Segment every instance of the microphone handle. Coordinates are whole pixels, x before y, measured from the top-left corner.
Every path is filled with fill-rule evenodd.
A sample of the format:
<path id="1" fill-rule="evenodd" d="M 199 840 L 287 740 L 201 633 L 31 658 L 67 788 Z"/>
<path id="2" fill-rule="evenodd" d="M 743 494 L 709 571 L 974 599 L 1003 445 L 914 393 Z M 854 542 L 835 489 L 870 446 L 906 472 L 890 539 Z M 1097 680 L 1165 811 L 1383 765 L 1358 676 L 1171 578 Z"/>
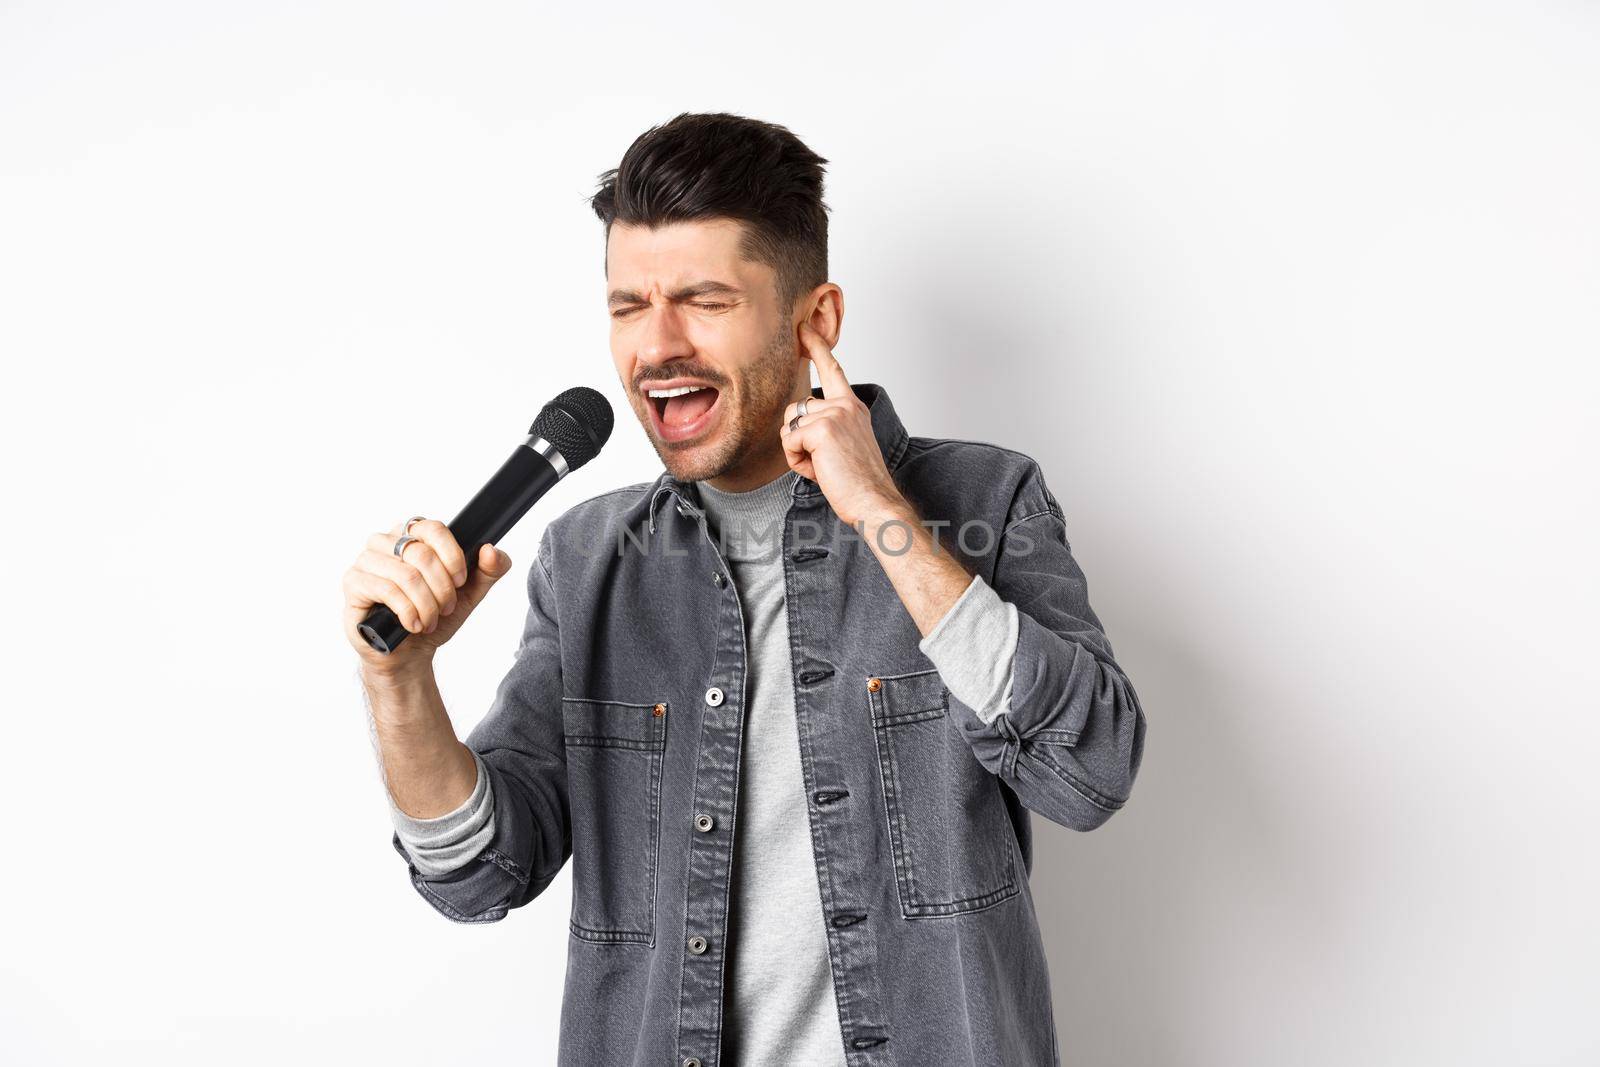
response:
<path id="1" fill-rule="evenodd" d="M 530 435 L 447 526 L 466 555 L 466 566 L 469 576 L 477 567 L 481 545 L 496 543 L 568 470 L 561 454 L 542 438 Z M 357 629 L 371 647 L 387 656 L 411 633 L 387 604 L 377 603 L 366 616 Z"/>

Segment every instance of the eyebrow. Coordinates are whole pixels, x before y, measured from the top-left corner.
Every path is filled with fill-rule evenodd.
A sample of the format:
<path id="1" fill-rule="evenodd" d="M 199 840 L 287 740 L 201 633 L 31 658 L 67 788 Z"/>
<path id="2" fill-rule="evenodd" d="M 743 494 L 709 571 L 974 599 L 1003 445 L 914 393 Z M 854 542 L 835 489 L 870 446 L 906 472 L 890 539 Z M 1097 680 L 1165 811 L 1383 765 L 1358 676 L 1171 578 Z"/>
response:
<path id="1" fill-rule="evenodd" d="M 667 294 L 668 300 L 676 302 L 707 295 L 742 296 L 742 290 L 729 284 L 713 280 L 704 280 L 687 285 Z M 634 290 L 618 289 L 610 293 L 608 299 L 608 307 L 614 307 L 620 304 L 641 304 L 647 302 L 641 294 Z"/>

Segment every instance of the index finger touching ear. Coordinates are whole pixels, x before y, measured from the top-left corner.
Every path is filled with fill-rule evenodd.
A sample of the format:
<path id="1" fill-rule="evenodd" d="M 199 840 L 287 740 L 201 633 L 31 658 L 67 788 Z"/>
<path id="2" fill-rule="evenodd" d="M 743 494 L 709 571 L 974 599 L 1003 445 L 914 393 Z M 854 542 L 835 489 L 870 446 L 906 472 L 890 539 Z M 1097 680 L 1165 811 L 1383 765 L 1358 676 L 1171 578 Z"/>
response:
<path id="1" fill-rule="evenodd" d="M 825 398 L 848 397 L 854 395 L 850 384 L 832 351 L 820 334 L 806 322 L 801 322 L 800 334 L 806 353 L 816 366 L 821 387 Z"/>

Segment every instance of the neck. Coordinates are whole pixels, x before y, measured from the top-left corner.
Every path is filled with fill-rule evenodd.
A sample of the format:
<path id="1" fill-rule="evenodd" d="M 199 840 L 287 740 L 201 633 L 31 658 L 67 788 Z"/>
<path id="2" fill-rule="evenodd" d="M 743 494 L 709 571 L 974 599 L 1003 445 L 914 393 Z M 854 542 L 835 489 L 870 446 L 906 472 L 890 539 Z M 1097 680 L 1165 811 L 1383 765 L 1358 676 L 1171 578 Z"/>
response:
<path id="1" fill-rule="evenodd" d="M 781 544 L 784 518 L 792 504 L 793 487 L 798 475 L 787 469 L 758 487 L 740 491 L 725 491 L 704 481 L 699 484 L 699 499 L 729 559 L 738 560 L 770 559 Z"/>
<path id="2" fill-rule="evenodd" d="M 767 484 L 779 477 L 790 469 L 781 450 L 775 454 L 755 458 L 712 479 L 707 479 L 702 483 L 726 493 L 746 492 Z"/>

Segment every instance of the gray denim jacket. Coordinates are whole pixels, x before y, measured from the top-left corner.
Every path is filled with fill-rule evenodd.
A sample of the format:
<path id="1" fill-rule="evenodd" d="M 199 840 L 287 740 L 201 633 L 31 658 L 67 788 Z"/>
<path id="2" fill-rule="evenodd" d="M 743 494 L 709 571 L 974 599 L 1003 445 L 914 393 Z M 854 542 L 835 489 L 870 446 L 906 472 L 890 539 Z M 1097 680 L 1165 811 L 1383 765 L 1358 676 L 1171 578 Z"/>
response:
<path id="1" fill-rule="evenodd" d="M 798 479 L 781 538 L 803 773 L 834 985 L 850 1065 L 1059 1065 L 1047 967 L 1028 880 L 1032 865 L 1031 811 L 1077 831 L 1097 828 L 1127 801 L 1143 753 L 1144 713 L 1087 598 L 1086 578 L 1071 555 L 1062 513 L 1034 459 L 988 443 L 909 436 L 881 385 L 856 383 L 892 477 L 944 545 L 1019 610 L 1010 706 L 989 725 L 947 691 L 872 549 L 835 516 L 814 480 Z M 434 878 L 410 868 L 413 885 L 442 914 L 460 922 L 491 922 L 536 898 L 573 859 L 569 952 L 561 1017 L 560 1063 L 569 1067 L 759 1067 L 720 1060 L 730 891 L 747 667 L 742 606 L 693 484 L 662 475 L 585 500 L 548 523 L 528 575 L 529 608 L 513 665 L 467 744 L 483 758 L 496 800 L 494 836 L 473 863 Z"/>

